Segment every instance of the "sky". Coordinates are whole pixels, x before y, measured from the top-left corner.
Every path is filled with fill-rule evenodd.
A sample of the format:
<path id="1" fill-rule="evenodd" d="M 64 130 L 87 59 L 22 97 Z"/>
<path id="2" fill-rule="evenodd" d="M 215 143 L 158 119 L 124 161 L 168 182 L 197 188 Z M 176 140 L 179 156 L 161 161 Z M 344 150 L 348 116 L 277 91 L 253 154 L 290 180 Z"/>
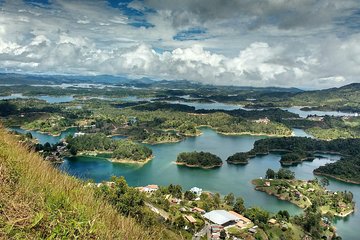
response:
<path id="1" fill-rule="evenodd" d="M 0 72 L 50 74 L 91 75 L 117 75 L 135 78 L 149 77 L 154 79 L 183 80 L 219 85 L 300 87 L 307 88 L 323 88 L 340 86 L 354 82 L 360 82 L 360 0 L 126 0 L 122 1 L 110 0 L 0 0 Z"/>

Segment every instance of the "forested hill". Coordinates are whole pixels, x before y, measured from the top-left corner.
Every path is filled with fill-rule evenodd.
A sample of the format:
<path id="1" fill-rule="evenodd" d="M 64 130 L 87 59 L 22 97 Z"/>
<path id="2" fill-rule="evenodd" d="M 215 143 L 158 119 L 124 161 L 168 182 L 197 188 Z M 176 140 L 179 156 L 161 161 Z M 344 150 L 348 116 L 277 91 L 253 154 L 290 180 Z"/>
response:
<path id="1" fill-rule="evenodd" d="M 94 189 L 86 186 L 79 180 L 61 173 L 35 153 L 29 153 L 27 149 L 19 143 L 0 126 L 0 239 L 135 239 L 167 239 L 172 237 L 164 236 L 163 228 L 145 228 L 131 218 L 122 216 L 107 201 L 95 196 Z"/>
<path id="2" fill-rule="evenodd" d="M 292 105 L 307 106 L 305 105 L 319 106 L 319 109 L 330 109 L 346 111 L 358 111 L 360 108 L 360 83 L 351 83 L 353 84 L 346 85 L 342 87 L 336 88 L 324 89 L 326 90 L 308 91 L 304 92 L 295 94 L 290 100 Z"/>
<path id="3" fill-rule="evenodd" d="M 333 88 L 321 90 L 313 91 L 308 91 L 296 94 L 293 98 L 295 100 L 301 100 L 313 102 L 317 103 L 324 102 L 328 101 L 329 102 L 336 100 L 340 102 L 345 101 L 355 102 L 360 103 L 360 83 L 354 83 L 338 88 Z"/>

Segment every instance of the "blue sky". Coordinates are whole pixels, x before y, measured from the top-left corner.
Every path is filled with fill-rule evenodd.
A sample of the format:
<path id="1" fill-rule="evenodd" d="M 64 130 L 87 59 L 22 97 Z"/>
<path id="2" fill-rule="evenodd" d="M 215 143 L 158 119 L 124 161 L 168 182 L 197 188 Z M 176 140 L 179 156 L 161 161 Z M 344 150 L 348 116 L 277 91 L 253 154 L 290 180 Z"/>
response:
<path id="1" fill-rule="evenodd" d="M 128 0 L 124 1 L 106 0 L 89 1 L 81 0 L 74 1 L 62 0 L 0 0 L 0 70 L 5 72 L 70 74 L 77 75 L 96 75 L 100 74 L 125 75 L 131 78 L 149 77 L 159 79 L 182 79 L 213 84 L 221 84 L 261 86 L 289 86 L 322 88 L 342 85 L 352 82 L 359 82 L 360 68 L 360 8 L 359 0 L 261 0 L 235 0 L 231 1 L 215 0 Z"/>

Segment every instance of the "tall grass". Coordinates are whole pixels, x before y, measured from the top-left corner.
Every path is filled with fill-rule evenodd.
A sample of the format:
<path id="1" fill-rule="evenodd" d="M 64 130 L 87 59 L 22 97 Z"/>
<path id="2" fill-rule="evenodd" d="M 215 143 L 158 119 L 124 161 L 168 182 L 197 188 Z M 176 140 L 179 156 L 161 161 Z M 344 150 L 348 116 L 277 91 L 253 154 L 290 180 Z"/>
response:
<path id="1" fill-rule="evenodd" d="M 169 237 L 160 229 L 145 229 L 132 219 L 120 215 L 107 203 L 94 197 L 93 189 L 84 185 L 81 181 L 60 172 L 54 168 L 35 153 L 30 152 L 0 126 L 0 239 L 164 239 Z"/>

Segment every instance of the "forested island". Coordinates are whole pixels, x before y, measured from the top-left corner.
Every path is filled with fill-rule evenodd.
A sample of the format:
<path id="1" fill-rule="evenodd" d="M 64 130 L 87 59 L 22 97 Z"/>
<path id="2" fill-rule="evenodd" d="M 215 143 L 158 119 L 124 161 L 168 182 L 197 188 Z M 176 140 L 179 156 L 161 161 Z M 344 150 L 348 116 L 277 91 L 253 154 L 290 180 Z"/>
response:
<path id="1" fill-rule="evenodd" d="M 177 157 L 176 164 L 180 165 L 184 165 L 188 167 L 197 167 L 207 169 L 218 167 L 221 167 L 223 163 L 221 159 L 217 156 L 211 153 L 200 151 L 202 152 L 198 152 L 194 151 L 196 152 L 186 152 L 180 153 Z"/>
<path id="2" fill-rule="evenodd" d="M 360 155 L 355 155 L 357 156 L 350 156 L 344 157 L 339 160 L 336 162 L 324 165 L 314 170 L 314 174 L 319 175 L 327 176 L 335 178 L 339 180 L 351 183 L 360 184 Z"/>
<path id="3" fill-rule="evenodd" d="M 360 177 L 360 139 L 338 139 L 330 141 L 319 140 L 303 137 L 288 137 L 286 138 L 271 138 L 259 140 L 254 143 L 253 149 L 248 152 L 237 153 L 229 157 L 226 161 L 230 164 L 246 164 L 252 158 L 258 155 L 265 155 L 271 152 L 282 152 L 283 154 L 280 161 L 283 165 L 291 165 L 301 163 L 302 161 L 314 159 L 317 153 L 329 153 L 342 155 L 342 159 L 337 162 L 327 164 L 314 170 L 314 173 L 333 177 L 343 181 L 347 181 L 355 183 L 360 183 L 359 175 Z"/>
<path id="4" fill-rule="evenodd" d="M 128 140 L 113 140 L 107 137 L 105 134 L 98 133 L 96 134 L 86 134 L 81 136 L 73 137 L 71 136 L 66 138 L 67 147 L 72 155 L 91 155 L 102 156 L 110 159 L 114 162 L 144 163 L 152 159 L 152 150 L 144 145 Z"/>

